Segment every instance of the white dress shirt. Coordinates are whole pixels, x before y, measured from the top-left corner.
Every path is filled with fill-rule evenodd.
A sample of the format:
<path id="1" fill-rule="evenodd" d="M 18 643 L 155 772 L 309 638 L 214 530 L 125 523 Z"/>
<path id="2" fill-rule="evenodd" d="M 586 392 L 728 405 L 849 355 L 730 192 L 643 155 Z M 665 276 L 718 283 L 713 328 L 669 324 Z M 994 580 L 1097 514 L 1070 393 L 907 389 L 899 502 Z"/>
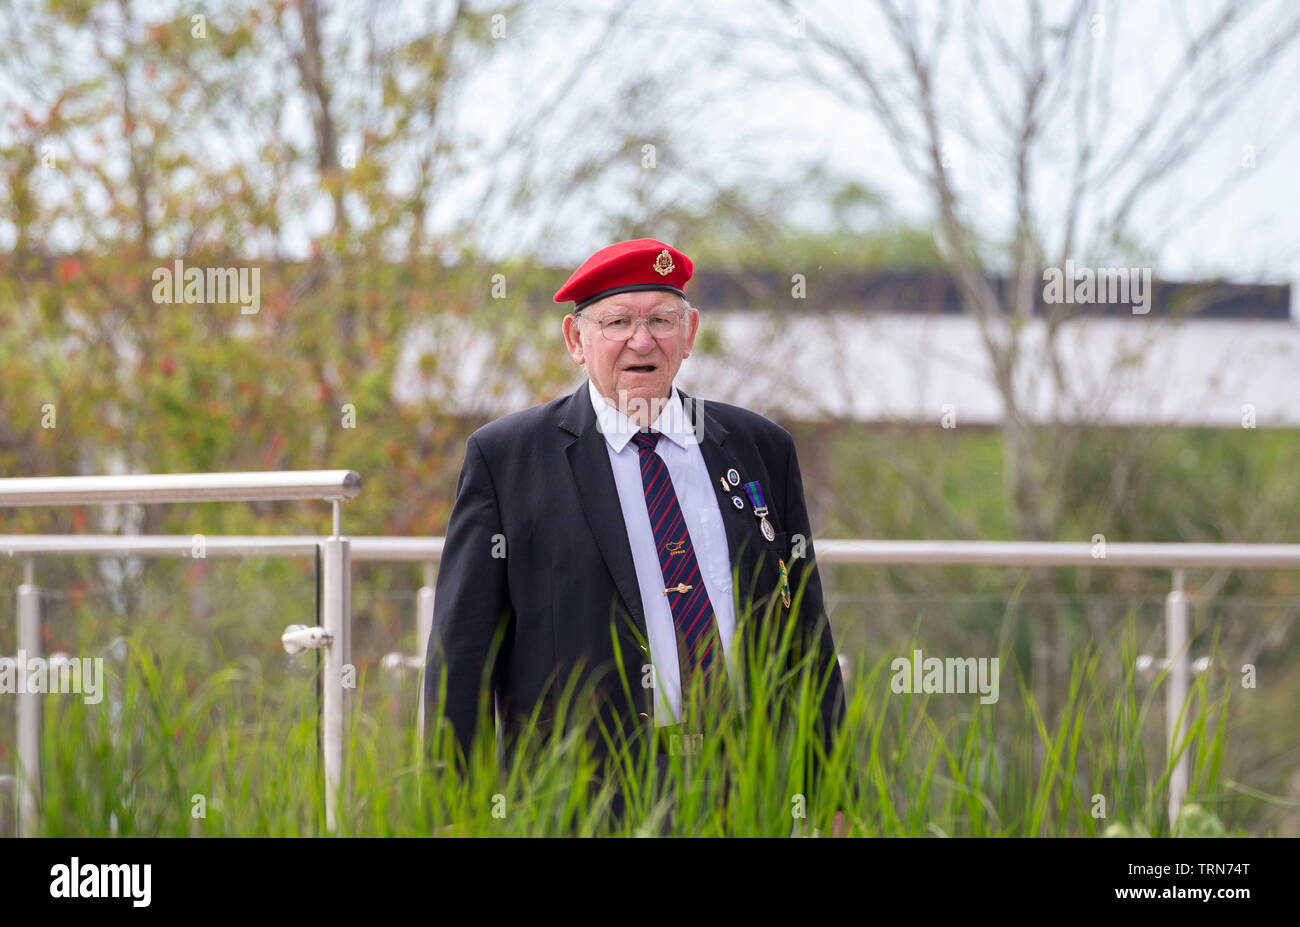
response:
<path id="1" fill-rule="evenodd" d="M 656 726 L 678 723 L 681 715 L 681 682 L 675 630 L 663 574 L 644 495 L 639 452 L 630 437 L 640 428 L 600 394 L 589 379 L 589 389 L 599 428 L 604 435 L 633 558 L 645 617 L 656 692 L 654 718 Z M 655 450 L 666 464 L 696 555 L 704 585 L 714 611 L 727 666 L 731 669 L 735 616 L 730 557 L 721 511 L 695 432 L 686 421 L 681 400 L 675 385 L 671 397 L 651 427 L 663 434 Z"/>

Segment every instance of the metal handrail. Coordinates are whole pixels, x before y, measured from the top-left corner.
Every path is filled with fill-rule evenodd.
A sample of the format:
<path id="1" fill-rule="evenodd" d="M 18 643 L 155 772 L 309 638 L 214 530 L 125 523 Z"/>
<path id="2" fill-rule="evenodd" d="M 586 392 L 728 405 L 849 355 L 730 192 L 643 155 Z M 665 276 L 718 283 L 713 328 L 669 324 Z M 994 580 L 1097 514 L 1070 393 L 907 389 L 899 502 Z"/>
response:
<path id="1" fill-rule="evenodd" d="M 1285 568 L 1300 567 L 1300 544 L 1188 543 L 1109 543 L 989 541 L 885 541 L 829 539 L 815 542 L 818 563 L 1090 567 L 1144 567 L 1170 569 L 1201 567 Z"/>
<path id="2" fill-rule="evenodd" d="M 321 748 L 325 784 L 326 826 L 332 833 L 336 828 L 338 796 L 347 794 L 343 767 L 345 720 L 352 700 L 344 684 L 344 669 L 351 666 L 351 588 L 350 541 L 341 532 L 341 503 L 359 494 L 361 475 L 351 470 L 148 474 L 0 479 L 0 508 L 43 505 L 197 502 L 321 500 L 331 502 L 333 533 L 327 538 L 314 538 L 302 553 L 320 552 L 320 569 L 323 666 Z M 71 553 L 79 545 L 88 545 L 86 552 L 100 555 L 121 549 L 126 538 L 46 536 L 16 537 L 9 554 L 25 553 L 24 581 L 18 590 L 18 652 L 32 659 L 41 657 L 39 590 L 34 581 L 33 557 L 40 554 Z M 24 693 L 15 698 L 19 730 L 17 790 L 19 833 L 34 833 L 40 775 L 40 711 L 35 693 Z M 255 540 L 261 553 L 288 553 L 299 539 L 288 539 L 288 544 L 271 538 Z M 161 556 L 181 553 L 172 540 L 155 538 L 141 541 L 143 550 L 153 543 Z M 207 555 L 207 541 L 200 535 L 187 537 L 186 555 L 198 547 Z M 249 554 L 248 544 L 230 553 Z"/>
<path id="3" fill-rule="evenodd" d="M 0 535 L 0 556 L 100 556 L 123 555 L 149 557 L 190 556 L 197 541 L 201 538 L 206 556 L 221 557 L 252 556 L 313 556 L 322 538 L 308 536 L 107 535 Z"/>
<path id="4" fill-rule="evenodd" d="M 110 475 L 0 479 L 0 507 L 45 505 L 222 501 L 289 500 L 304 499 L 342 501 L 355 497 L 361 489 L 361 477 L 356 471 L 346 470 Z"/>
<path id="5" fill-rule="evenodd" d="M 206 556 L 225 557 L 248 556 L 313 556 L 321 538 L 313 536 L 149 535 L 0 535 L 0 556 L 103 556 L 116 554 L 149 557 L 189 556 L 197 541 L 201 538 Z M 351 559 L 378 562 L 410 562 L 425 563 L 440 560 L 444 543 L 443 537 L 407 538 L 384 536 L 350 537 Z"/>
<path id="6" fill-rule="evenodd" d="M 1030 566 L 1173 569 L 1203 567 L 1300 568 L 1300 544 L 1201 543 L 1108 543 L 1102 548 L 1095 544 L 1074 542 L 1007 542 L 891 541 L 824 539 L 815 541 L 816 557 L 821 564 L 972 565 L 1017 567 Z M 63 556 L 90 555 L 182 556 L 190 553 L 196 537 L 202 537 L 209 556 L 312 555 L 320 539 L 313 536 L 95 535 L 0 535 L 0 555 L 16 556 L 25 554 Z M 375 562 L 435 562 L 441 559 L 445 538 L 440 536 L 420 537 L 350 536 L 352 559 Z"/>

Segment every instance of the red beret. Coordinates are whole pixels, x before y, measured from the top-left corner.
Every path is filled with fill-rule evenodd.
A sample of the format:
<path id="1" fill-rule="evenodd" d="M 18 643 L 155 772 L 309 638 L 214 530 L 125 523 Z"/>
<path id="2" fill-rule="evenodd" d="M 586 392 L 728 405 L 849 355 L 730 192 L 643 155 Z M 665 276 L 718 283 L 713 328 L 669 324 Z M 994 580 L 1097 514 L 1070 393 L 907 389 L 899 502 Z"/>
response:
<path id="1" fill-rule="evenodd" d="M 693 263 L 685 254 L 660 241 L 644 238 L 615 243 L 596 252 L 577 269 L 554 296 L 555 303 L 575 301 L 575 312 L 595 301 L 617 293 L 647 290 L 665 290 L 684 296 L 683 287 L 693 273 Z"/>

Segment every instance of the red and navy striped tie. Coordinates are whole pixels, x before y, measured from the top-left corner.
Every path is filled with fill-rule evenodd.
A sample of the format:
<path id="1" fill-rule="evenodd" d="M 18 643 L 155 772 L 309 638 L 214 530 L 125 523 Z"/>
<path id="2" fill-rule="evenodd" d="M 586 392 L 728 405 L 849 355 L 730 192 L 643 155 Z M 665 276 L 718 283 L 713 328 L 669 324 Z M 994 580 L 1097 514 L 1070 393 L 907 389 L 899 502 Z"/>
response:
<path id="1" fill-rule="evenodd" d="M 683 699 L 684 717 L 687 698 L 693 684 L 698 684 L 704 694 L 703 710 L 715 721 L 726 701 L 726 685 L 722 681 L 725 662 L 720 647 L 714 614 L 668 468 L 655 449 L 661 436 L 659 432 L 641 430 L 631 436 L 639 452 L 643 489 L 676 632 Z M 697 682 L 696 673 L 702 674 Z"/>

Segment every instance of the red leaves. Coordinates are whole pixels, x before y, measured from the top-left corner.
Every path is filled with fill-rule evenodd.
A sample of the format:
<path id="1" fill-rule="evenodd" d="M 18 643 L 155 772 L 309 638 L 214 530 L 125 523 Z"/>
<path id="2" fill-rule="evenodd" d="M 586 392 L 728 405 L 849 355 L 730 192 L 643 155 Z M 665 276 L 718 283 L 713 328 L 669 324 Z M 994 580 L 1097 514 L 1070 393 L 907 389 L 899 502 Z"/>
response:
<path id="1" fill-rule="evenodd" d="M 87 584 L 81 580 L 73 583 L 69 590 L 68 597 L 69 605 L 74 614 L 78 612 L 85 600 L 87 593 Z"/>
<path id="2" fill-rule="evenodd" d="M 82 276 L 82 266 L 80 262 L 73 258 L 69 257 L 63 259 L 59 265 L 58 274 L 61 285 L 66 285 Z"/>

